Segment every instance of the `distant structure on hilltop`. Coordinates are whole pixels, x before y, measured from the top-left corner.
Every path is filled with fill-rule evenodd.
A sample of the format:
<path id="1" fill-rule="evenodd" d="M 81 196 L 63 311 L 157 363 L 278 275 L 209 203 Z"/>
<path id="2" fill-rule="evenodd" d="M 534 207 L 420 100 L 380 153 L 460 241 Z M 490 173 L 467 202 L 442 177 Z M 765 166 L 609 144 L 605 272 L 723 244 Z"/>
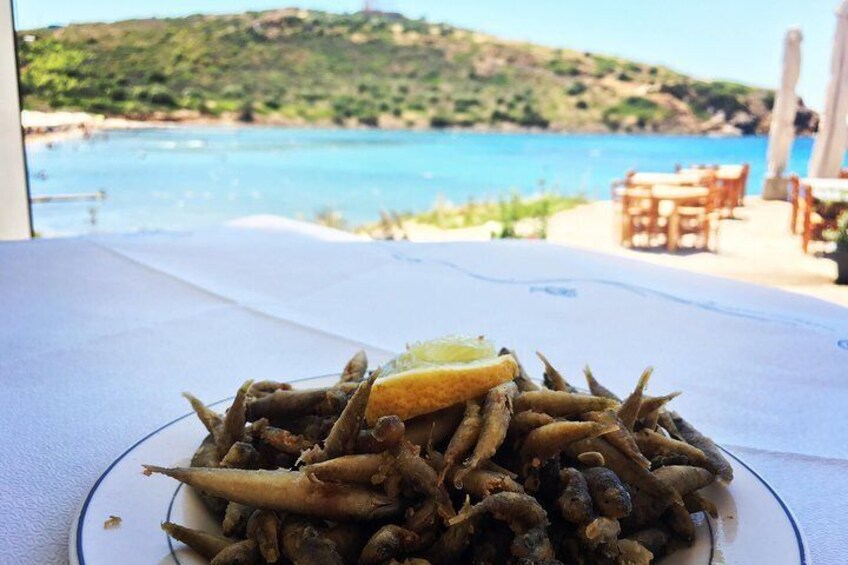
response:
<path id="1" fill-rule="evenodd" d="M 376 15 L 392 19 L 402 19 L 403 15 L 400 12 L 386 11 L 381 10 L 377 2 L 373 0 L 363 0 L 362 8 L 360 13 L 371 15 Z"/>

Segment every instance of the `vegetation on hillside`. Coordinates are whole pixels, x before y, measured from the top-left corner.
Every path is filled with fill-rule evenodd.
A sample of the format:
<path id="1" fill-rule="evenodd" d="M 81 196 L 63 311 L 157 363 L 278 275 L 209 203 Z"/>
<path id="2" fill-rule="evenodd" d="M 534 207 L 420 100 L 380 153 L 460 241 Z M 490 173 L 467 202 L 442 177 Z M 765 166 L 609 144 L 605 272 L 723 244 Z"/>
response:
<path id="1" fill-rule="evenodd" d="M 397 127 L 451 127 L 530 128 L 589 131 L 702 131 L 732 126 L 744 133 L 764 130 L 773 98 L 772 92 L 720 81 L 698 81 L 668 69 L 600 55 L 505 41 L 452 26 L 378 13 L 334 14 L 293 9 L 235 15 L 138 20 L 19 32 L 18 41 L 24 102 L 28 109 L 72 109 L 140 119 L 182 119 L 203 117 L 300 124 Z"/>

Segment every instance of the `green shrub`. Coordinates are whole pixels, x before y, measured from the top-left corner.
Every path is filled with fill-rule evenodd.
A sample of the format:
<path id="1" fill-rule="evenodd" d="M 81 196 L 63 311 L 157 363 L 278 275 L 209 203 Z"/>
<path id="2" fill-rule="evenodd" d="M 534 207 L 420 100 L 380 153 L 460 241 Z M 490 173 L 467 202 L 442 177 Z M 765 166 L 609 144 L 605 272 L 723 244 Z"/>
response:
<path id="1" fill-rule="evenodd" d="M 126 89 L 121 87 L 116 87 L 109 90 L 109 97 L 114 101 L 124 101 L 128 99 L 129 95 Z"/>
<path id="2" fill-rule="evenodd" d="M 327 94 L 322 91 L 308 91 L 300 93 L 300 98 L 306 102 L 312 104 L 327 99 Z"/>
<path id="3" fill-rule="evenodd" d="M 331 207 L 324 207 L 316 211 L 314 221 L 320 225 L 336 229 L 344 230 L 348 228 L 348 225 L 341 212 Z"/>
<path id="4" fill-rule="evenodd" d="M 438 114 L 430 117 L 430 127 L 439 129 L 440 128 L 447 128 L 456 125 L 454 119 L 450 116 L 442 114 Z"/>
<path id="5" fill-rule="evenodd" d="M 630 118 L 635 120 L 636 124 L 639 128 L 643 128 L 648 125 L 653 124 L 663 119 L 665 113 L 661 107 L 655 102 L 646 98 L 635 96 L 631 96 L 624 99 L 615 105 L 605 109 L 602 115 L 603 122 L 612 130 L 616 130 L 620 128 L 624 121 Z"/>
<path id="6" fill-rule="evenodd" d="M 149 73 L 147 80 L 151 83 L 158 84 L 163 84 L 167 82 L 167 76 L 161 70 L 156 70 Z"/>
<path id="7" fill-rule="evenodd" d="M 548 68 L 557 75 L 562 76 L 576 76 L 580 75 L 580 71 L 579 67 L 575 61 L 568 60 L 559 58 L 560 59 L 554 59 L 548 62 Z"/>
<path id="8" fill-rule="evenodd" d="M 696 114 L 705 116 L 722 110 L 727 117 L 747 108 L 743 98 L 753 92 L 750 88 L 740 84 L 724 81 L 682 81 L 663 85 L 660 90 L 688 103 Z"/>
<path id="9" fill-rule="evenodd" d="M 593 55 L 594 67 L 595 65 L 594 75 L 599 78 L 606 76 L 614 72 L 618 66 L 616 61 L 611 58 L 601 56 Z"/>
<path id="10" fill-rule="evenodd" d="M 243 86 L 239 84 L 228 84 L 223 87 L 221 91 L 221 95 L 225 98 L 232 99 L 238 99 L 242 98 L 245 94 L 245 90 Z"/>
<path id="11" fill-rule="evenodd" d="M 848 211 L 844 211 L 838 216 L 836 228 L 825 234 L 830 240 L 836 242 L 836 250 L 844 252 L 848 252 Z"/>
<path id="12" fill-rule="evenodd" d="M 479 201 L 470 198 L 464 205 L 456 207 L 447 207 L 440 201 L 429 211 L 409 217 L 415 221 L 436 226 L 445 229 L 479 226 L 490 221 L 502 222 L 503 229 L 502 233 L 511 238 L 515 235 L 514 228 L 515 223 L 521 220 L 530 218 L 540 220 L 544 220 L 557 212 L 569 209 L 586 202 L 583 197 L 562 195 L 555 192 L 545 192 L 532 196 L 526 197 L 517 192 L 512 192 L 508 197 L 502 196 L 495 200 Z"/>
<path id="13" fill-rule="evenodd" d="M 245 123 L 249 123 L 253 122 L 255 118 L 254 111 L 253 102 L 249 100 L 245 100 L 241 106 L 239 113 L 238 120 Z"/>
<path id="14" fill-rule="evenodd" d="M 587 87 L 584 82 L 578 81 L 573 81 L 566 89 L 566 94 L 570 96 L 577 96 L 587 91 Z"/>
<path id="15" fill-rule="evenodd" d="M 523 111 L 519 116 L 517 122 L 520 125 L 524 127 L 535 127 L 545 129 L 550 125 L 550 121 L 543 116 L 541 114 L 536 108 L 528 104 L 524 107 Z"/>
<path id="16" fill-rule="evenodd" d="M 176 100 L 172 92 L 166 87 L 162 85 L 153 85 L 148 91 L 147 96 L 151 104 L 172 108 L 177 106 Z"/>
<path id="17" fill-rule="evenodd" d="M 467 112 L 472 109 L 480 106 L 481 102 L 475 98 L 458 98 L 454 100 L 454 110 L 457 112 Z"/>
<path id="18" fill-rule="evenodd" d="M 114 100 L 105 98 L 95 98 L 88 101 L 85 108 L 93 112 L 106 114 L 119 112 L 122 108 L 120 104 L 116 103 Z"/>
<path id="19" fill-rule="evenodd" d="M 508 113 L 502 110 L 496 109 L 491 113 L 490 118 L 491 123 L 505 122 L 509 122 L 513 120 L 512 116 Z"/>
<path id="20" fill-rule="evenodd" d="M 373 127 L 377 127 L 379 124 L 379 116 L 375 114 L 367 114 L 369 115 L 358 116 L 357 119 L 360 124 L 366 126 Z"/>

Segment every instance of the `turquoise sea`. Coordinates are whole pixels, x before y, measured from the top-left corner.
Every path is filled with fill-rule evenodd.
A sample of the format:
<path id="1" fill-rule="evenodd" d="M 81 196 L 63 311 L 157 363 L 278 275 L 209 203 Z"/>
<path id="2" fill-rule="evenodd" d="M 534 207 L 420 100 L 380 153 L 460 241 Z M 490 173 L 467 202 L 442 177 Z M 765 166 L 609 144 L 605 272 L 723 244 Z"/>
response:
<path id="1" fill-rule="evenodd" d="M 676 136 L 549 134 L 294 129 L 263 127 L 180 127 L 172 128 L 100 132 L 90 139 L 67 140 L 50 147 L 34 143 L 27 151 L 31 195 L 107 191 L 107 200 L 98 206 L 96 226 L 91 225 L 88 203 L 58 203 L 34 205 L 34 229 L 46 235 L 154 229 L 190 229 L 215 225 L 230 219 L 255 214 L 274 214 L 311 220 L 325 206 L 336 209 L 352 226 L 377 219 L 380 210 L 419 211 L 430 208 L 440 197 L 455 203 L 508 195 L 512 190 L 527 194 L 538 192 L 541 186 L 594 199 L 608 199 L 610 182 L 632 168 L 649 171 L 671 171 L 676 163 L 750 163 L 749 194 L 759 194 L 765 170 L 766 137 L 722 138 Z M 813 140 L 803 137 L 794 143 L 791 170 L 805 171 Z"/>

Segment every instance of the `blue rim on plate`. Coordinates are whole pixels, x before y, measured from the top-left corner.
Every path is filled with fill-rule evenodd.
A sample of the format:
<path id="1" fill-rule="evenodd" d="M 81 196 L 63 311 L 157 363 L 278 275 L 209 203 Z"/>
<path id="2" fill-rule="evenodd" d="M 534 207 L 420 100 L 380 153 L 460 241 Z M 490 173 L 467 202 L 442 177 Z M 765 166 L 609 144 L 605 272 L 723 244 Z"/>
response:
<path id="1" fill-rule="evenodd" d="M 170 501 L 168 507 L 166 515 L 166 521 L 169 522 L 171 521 L 171 516 L 174 503 L 180 490 L 184 486 L 181 482 L 175 489 Z M 175 552 L 173 545 L 172 537 L 166 534 L 167 540 L 167 544 L 169 549 L 170 555 L 176 564 L 177 565 L 182 565 L 182 564 Z"/>
<path id="2" fill-rule="evenodd" d="M 75 524 L 75 545 L 77 559 L 80 565 L 87 565 L 82 550 L 83 542 L 83 526 L 89 505 L 94 495 L 102 482 L 115 466 L 137 447 L 166 428 L 195 414 L 189 412 L 166 423 L 145 436 L 133 444 L 111 463 L 98 478 L 86 496 Z M 718 446 L 721 450 L 751 473 L 769 492 L 777 501 L 792 527 L 799 553 L 799 565 L 809 565 L 808 552 L 802 533 L 792 512 L 774 488 L 758 473 L 740 458 L 724 447 Z M 300 383 L 339 375 L 337 372 L 289 381 L 293 383 Z M 710 562 L 712 562 L 715 540 L 711 520 L 707 515 L 706 519 L 710 534 L 711 541 Z M 181 483 L 175 490 L 168 507 L 167 516 L 170 516 L 172 506 L 181 486 Z M 179 565 L 181 561 L 176 557 L 170 537 L 166 535 L 170 552 L 175 561 Z M 207 405 L 214 406 L 230 401 L 234 397 L 229 397 Z"/>
<path id="3" fill-rule="evenodd" d="M 792 512 L 783 500 L 769 483 L 757 472 L 740 458 L 727 449 L 719 445 L 720 449 L 751 473 L 771 494 L 778 502 L 790 523 L 794 533 L 799 551 L 800 565 L 809 565 L 807 548 L 799 526 Z"/>
<path id="4" fill-rule="evenodd" d="M 102 482 L 115 466 L 137 447 L 166 428 L 193 415 L 195 412 L 189 412 L 170 421 L 151 432 L 133 444 L 111 463 L 98 478 L 87 495 L 83 503 L 78 517 L 75 523 L 75 543 L 77 558 L 80 565 L 85 565 L 85 560 L 82 549 L 83 539 L 83 526 L 89 505 L 98 488 Z M 300 383 L 339 375 L 336 373 L 328 373 L 330 374 L 319 375 L 292 380 L 291 383 Z M 229 397 L 207 405 L 214 406 L 233 399 Z"/>

